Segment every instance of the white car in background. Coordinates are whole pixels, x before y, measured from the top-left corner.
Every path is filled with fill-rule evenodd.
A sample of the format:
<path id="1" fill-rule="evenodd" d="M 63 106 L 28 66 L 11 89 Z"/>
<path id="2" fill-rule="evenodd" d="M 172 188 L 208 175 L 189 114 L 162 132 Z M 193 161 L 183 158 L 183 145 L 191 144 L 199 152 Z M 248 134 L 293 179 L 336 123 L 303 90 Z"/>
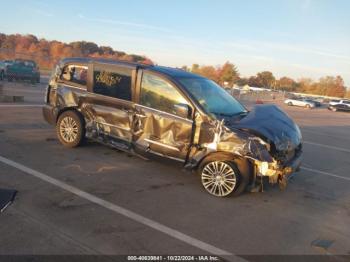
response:
<path id="1" fill-rule="evenodd" d="M 332 99 L 331 101 L 330 99 L 329 106 L 332 106 L 340 104 L 349 104 L 350 102 L 350 100 L 334 99 Z"/>
<path id="2" fill-rule="evenodd" d="M 289 106 L 295 106 L 304 107 L 309 109 L 314 108 L 316 107 L 316 103 L 313 101 L 309 99 L 303 98 L 295 98 L 291 99 L 287 99 L 283 102 Z"/>

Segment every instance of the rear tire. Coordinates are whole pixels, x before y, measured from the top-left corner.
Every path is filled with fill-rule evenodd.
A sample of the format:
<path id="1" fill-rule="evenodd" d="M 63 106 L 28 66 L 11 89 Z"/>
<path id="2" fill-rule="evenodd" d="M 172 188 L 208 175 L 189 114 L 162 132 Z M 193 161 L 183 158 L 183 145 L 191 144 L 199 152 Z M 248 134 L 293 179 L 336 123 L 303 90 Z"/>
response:
<path id="1" fill-rule="evenodd" d="M 307 104 L 304 106 L 308 109 L 310 109 L 312 107 L 308 104 Z"/>
<path id="2" fill-rule="evenodd" d="M 75 111 L 69 110 L 71 111 L 66 111 L 61 114 L 58 119 L 56 126 L 56 132 L 59 139 L 62 144 L 67 147 L 72 148 L 76 147 L 82 144 L 85 138 L 85 126 L 83 117 L 79 113 Z"/>
<path id="3" fill-rule="evenodd" d="M 336 112 L 337 110 L 337 108 L 333 107 L 331 107 L 331 111 Z"/>
<path id="4" fill-rule="evenodd" d="M 293 103 L 292 102 L 288 102 L 288 106 L 293 106 Z"/>

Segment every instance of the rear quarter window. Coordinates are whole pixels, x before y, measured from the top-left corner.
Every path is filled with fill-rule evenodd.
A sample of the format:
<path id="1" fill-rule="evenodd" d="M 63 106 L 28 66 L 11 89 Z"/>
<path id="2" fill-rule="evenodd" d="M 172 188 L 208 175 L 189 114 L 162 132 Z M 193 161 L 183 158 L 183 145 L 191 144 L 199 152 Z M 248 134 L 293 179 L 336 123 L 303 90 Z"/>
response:
<path id="1" fill-rule="evenodd" d="M 84 86 L 86 89 L 87 81 L 88 67 L 86 66 L 78 65 L 70 64 L 72 65 L 67 65 L 63 68 L 62 73 L 60 77 L 60 81 L 61 80 L 74 85 Z"/>

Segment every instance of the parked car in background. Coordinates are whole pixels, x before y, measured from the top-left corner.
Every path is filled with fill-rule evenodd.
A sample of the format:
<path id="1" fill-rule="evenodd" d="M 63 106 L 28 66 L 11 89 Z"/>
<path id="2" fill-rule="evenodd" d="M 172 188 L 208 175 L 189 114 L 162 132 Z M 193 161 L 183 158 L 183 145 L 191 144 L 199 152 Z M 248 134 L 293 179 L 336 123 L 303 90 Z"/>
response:
<path id="1" fill-rule="evenodd" d="M 339 100 L 339 103 L 332 104 L 330 103 L 328 107 L 328 109 L 335 112 L 336 111 L 350 111 L 350 101 L 348 100 Z"/>
<path id="2" fill-rule="evenodd" d="M 2 60 L 4 61 L 0 61 L 0 79 L 3 80 L 6 78 L 7 74 L 7 70 L 8 66 L 12 65 L 15 62 L 12 60 Z"/>
<path id="3" fill-rule="evenodd" d="M 166 158 L 181 164 L 185 168 L 196 171 L 204 189 L 210 194 L 220 197 L 231 195 L 238 195 L 248 188 L 252 191 L 257 188 L 261 188 L 262 178 L 267 176 L 272 184 L 278 183 L 283 188 L 291 174 L 299 170 L 302 157 L 302 139 L 300 129 L 288 115 L 275 105 L 257 105 L 249 111 L 234 98 L 212 80 L 178 69 L 166 67 L 102 59 L 84 58 L 68 58 L 61 61 L 56 67 L 47 87 L 43 114 L 46 121 L 56 127 L 56 132 L 60 142 L 67 147 L 77 147 L 87 138 L 103 143 L 129 153 L 148 158 Z"/>
<path id="4" fill-rule="evenodd" d="M 291 99 L 287 99 L 283 102 L 289 106 L 296 106 L 308 108 L 314 108 L 316 107 L 316 103 L 313 101 L 309 99 L 303 98 L 289 98 Z"/>
<path id="5" fill-rule="evenodd" d="M 329 105 L 335 105 L 340 103 L 342 101 L 339 99 L 333 99 L 329 101 Z"/>
<path id="6" fill-rule="evenodd" d="M 333 106 L 334 105 L 346 103 L 346 104 L 350 102 L 350 100 L 342 99 L 333 99 L 329 101 L 329 106 Z"/>
<path id="7" fill-rule="evenodd" d="M 6 73 L 7 80 L 10 82 L 14 80 L 28 80 L 32 82 L 33 83 L 39 83 L 40 81 L 40 74 L 39 69 L 36 64 L 33 60 L 27 60 L 17 59 L 11 64 L 7 66 Z"/>
<path id="8" fill-rule="evenodd" d="M 12 65 L 14 62 L 13 60 L 6 60 L 2 61 L 4 62 L 6 66 Z"/>
<path id="9" fill-rule="evenodd" d="M 320 98 L 306 97 L 308 98 L 304 98 L 309 101 L 314 102 L 316 107 L 320 107 L 322 105 L 321 100 Z"/>

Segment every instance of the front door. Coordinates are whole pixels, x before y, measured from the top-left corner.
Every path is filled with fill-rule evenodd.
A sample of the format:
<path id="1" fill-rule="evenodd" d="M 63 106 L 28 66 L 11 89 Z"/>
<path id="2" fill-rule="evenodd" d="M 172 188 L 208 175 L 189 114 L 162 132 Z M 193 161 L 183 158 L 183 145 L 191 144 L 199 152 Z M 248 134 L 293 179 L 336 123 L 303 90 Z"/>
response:
<path id="1" fill-rule="evenodd" d="M 139 85 L 140 87 L 139 102 L 136 106 L 136 113 L 134 127 L 134 142 L 137 149 L 166 157 L 183 162 L 185 162 L 187 155 L 191 145 L 192 131 L 193 122 L 191 115 L 192 108 L 190 104 L 176 86 L 167 79 L 159 75 L 148 71 L 144 71 Z M 185 117 L 176 115 L 175 105 L 184 104 L 189 105 L 189 116 Z"/>

